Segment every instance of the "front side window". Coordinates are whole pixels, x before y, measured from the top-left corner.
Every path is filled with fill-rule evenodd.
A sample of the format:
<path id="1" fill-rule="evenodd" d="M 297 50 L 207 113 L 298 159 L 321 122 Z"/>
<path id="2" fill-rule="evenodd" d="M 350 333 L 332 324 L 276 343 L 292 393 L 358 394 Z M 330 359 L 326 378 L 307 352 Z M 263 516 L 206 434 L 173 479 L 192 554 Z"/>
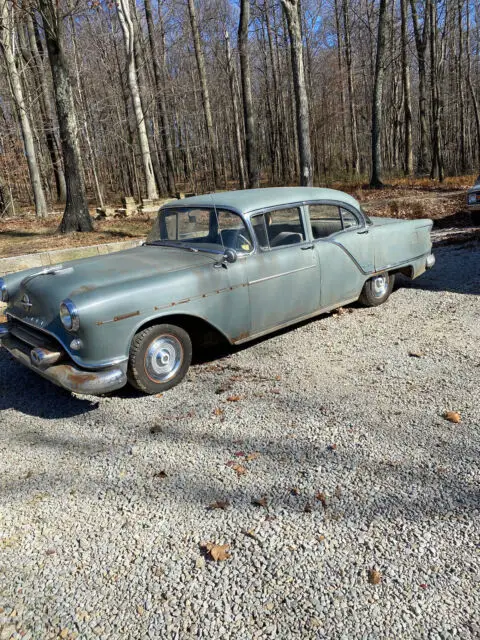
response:
<path id="1" fill-rule="evenodd" d="M 260 247 L 264 249 L 275 248 L 300 243 L 305 241 L 305 233 L 301 215 L 301 210 L 297 207 L 292 207 L 284 209 L 274 210 L 252 217 L 252 224 Z"/>
<path id="2" fill-rule="evenodd" d="M 253 248 L 251 238 L 243 220 L 239 215 L 226 210 L 211 208 L 184 207 L 176 209 L 172 208 L 161 210 L 147 239 L 147 244 L 172 245 L 189 248 L 215 251 L 222 251 L 226 248 L 230 248 L 240 253 L 249 253 Z"/>

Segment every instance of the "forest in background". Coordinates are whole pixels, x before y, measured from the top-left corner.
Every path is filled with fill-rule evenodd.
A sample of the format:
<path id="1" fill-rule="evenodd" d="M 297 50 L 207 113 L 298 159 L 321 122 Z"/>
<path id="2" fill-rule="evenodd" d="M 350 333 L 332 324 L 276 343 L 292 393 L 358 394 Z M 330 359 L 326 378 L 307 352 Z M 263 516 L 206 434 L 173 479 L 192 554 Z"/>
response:
<path id="1" fill-rule="evenodd" d="M 153 200 L 180 191 L 197 193 L 219 189 L 265 185 L 316 184 L 365 179 L 377 188 L 390 176 L 424 175 L 442 181 L 446 175 L 474 173 L 480 165 L 480 2 L 474 0 L 242 0 L 236 3 L 225 0 L 120 0 L 113 2 L 74 0 L 0 0 L 0 215 L 8 215 L 13 203 L 33 204 L 40 217 L 55 204 L 66 203 L 61 231 L 91 230 L 88 202 L 101 207 L 126 195 Z"/>

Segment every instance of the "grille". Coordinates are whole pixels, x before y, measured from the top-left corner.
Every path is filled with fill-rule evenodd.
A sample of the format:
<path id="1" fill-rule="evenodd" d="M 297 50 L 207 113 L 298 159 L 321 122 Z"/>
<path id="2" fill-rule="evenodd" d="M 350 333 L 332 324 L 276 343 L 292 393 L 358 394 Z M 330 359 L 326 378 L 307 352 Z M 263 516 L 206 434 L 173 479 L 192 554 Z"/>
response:
<path id="1" fill-rule="evenodd" d="M 27 325 L 16 319 L 9 317 L 10 321 L 9 329 L 11 334 L 23 343 L 27 345 L 31 348 L 42 347 L 53 351 L 57 351 L 63 348 L 55 339 L 34 327 Z"/>

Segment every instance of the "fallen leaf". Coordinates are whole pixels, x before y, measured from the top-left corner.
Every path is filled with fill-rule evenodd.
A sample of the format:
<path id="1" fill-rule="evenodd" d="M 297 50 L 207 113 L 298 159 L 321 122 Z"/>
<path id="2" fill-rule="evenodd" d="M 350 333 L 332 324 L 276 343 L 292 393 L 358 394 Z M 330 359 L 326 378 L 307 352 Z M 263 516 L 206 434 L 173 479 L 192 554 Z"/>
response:
<path id="1" fill-rule="evenodd" d="M 317 539 L 319 542 L 323 542 L 325 540 L 325 536 L 323 535 L 319 535 L 318 534 Z"/>
<path id="2" fill-rule="evenodd" d="M 340 499 L 342 495 L 342 490 L 340 486 L 341 485 L 337 485 L 336 489 L 335 490 L 335 497 L 338 499 Z"/>
<path id="3" fill-rule="evenodd" d="M 453 423 L 460 423 L 461 421 L 461 416 L 458 412 L 454 411 L 448 411 L 443 414 L 444 418 L 449 421 Z"/>
<path id="4" fill-rule="evenodd" d="M 280 394 L 280 390 L 275 388 L 273 390 L 272 388 L 272 393 L 274 394 L 278 394 L 276 395 Z"/>
<path id="5" fill-rule="evenodd" d="M 277 516 L 270 514 L 272 515 L 268 515 L 265 517 L 265 521 L 273 521 L 277 519 Z"/>
<path id="6" fill-rule="evenodd" d="M 370 584 L 376 585 L 380 584 L 382 578 L 381 574 L 378 570 L 374 569 L 370 569 L 368 573 L 368 580 Z"/>
<path id="7" fill-rule="evenodd" d="M 264 496 L 260 498 L 256 498 L 252 499 L 252 504 L 266 508 L 268 507 L 268 503 L 267 496 Z"/>
<path id="8" fill-rule="evenodd" d="M 231 555 L 229 552 L 230 548 L 230 544 L 220 545 L 210 542 L 206 543 L 203 543 L 199 546 L 206 551 L 214 561 L 223 561 L 228 559 Z"/>
<path id="9" fill-rule="evenodd" d="M 237 402 L 241 400 L 242 398 L 242 396 L 240 395 L 233 395 L 226 398 L 227 402 Z"/>
<path id="10" fill-rule="evenodd" d="M 331 444 L 327 446 L 327 448 L 329 451 L 333 451 L 337 449 L 337 445 L 335 444 Z"/>
<path id="11" fill-rule="evenodd" d="M 47 549 L 45 553 L 50 556 L 50 555 L 54 555 L 56 554 L 56 550 L 54 549 Z"/>
<path id="12" fill-rule="evenodd" d="M 215 393 L 218 395 L 228 391 L 231 389 L 231 385 L 230 384 L 226 384 L 216 389 Z"/>
<path id="13" fill-rule="evenodd" d="M 428 585 L 426 583 L 422 583 L 418 586 L 420 586 L 420 588 L 425 589 L 427 589 Z"/>
<path id="14" fill-rule="evenodd" d="M 155 473 L 154 472 L 153 477 L 156 478 L 163 479 L 169 476 L 167 474 L 164 469 L 160 471 Z"/>
<path id="15" fill-rule="evenodd" d="M 163 429 L 161 424 L 158 423 L 156 424 L 150 428 L 150 433 L 153 434 L 159 433 L 162 432 Z"/>
<path id="16" fill-rule="evenodd" d="M 321 492 L 318 492 L 315 497 L 317 501 L 319 501 L 321 502 L 324 509 L 328 508 L 327 507 L 327 499 L 325 493 Z"/>
<path id="17" fill-rule="evenodd" d="M 227 500 L 218 500 L 208 505 L 207 510 L 212 510 L 219 509 L 224 510 L 228 507 L 230 506 L 230 502 Z"/>
<path id="18" fill-rule="evenodd" d="M 423 353 L 419 352 L 409 351 L 411 352 L 408 352 L 409 357 L 417 358 L 421 358 L 425 355 Z"/>
<path id="19" fill-rule="evenodd" d="M 310 513 L 314 510 L 313 509 L 312 505 L 308 502 L 305 504 L 304 511 L 306 513 Z"/>
<path id="20" fill-rule="evenodd" d="M 159 394 L 155 394 L 154 397 L 158 398 L 162 398 L 164 394 L 162 393 L 157 393 Z"/>
<path id="21" fill-rule="evenodd" d="M 298 487 L 293 487 L 291 490 L 291 494 L 295 496 L 298 496 L 300 493 L 300 491 Z"/>
<path id="22" fill-rule="evenodd" d="M 256 533 L 254 529 L 250 529 L 248 530 L 244 530 L 243 533 L 248 537 L 253 538 L 251 539 L 256 539 Z"/>
<path id="23" fill-rule="evenodd" d="M 231 468 L 237 473 L 237 476 L 240 476 L 246 474 L 247 470 L 245 467 L 240 464 L 236 463 L 234 464 L 233 464 Z"/>
<path id="24" fill-rule="evenodd" d="M 253 452 L 247 455 L 246 456 L 246 461 L 249 462 L 259 458 L 260 457 L 260 453 L 258 452 Z"/>
<path id="25" fill-rule="evenodd" d="M 245 457 L 245 455 L 246 455 L 244 451 L 238 451 L 234 453 L 234 456 L 237 457 Z"/>
<path id="26" fill-rule="evenodd" d="M 142 605 L 138 605 L 137 608 L 137 612 L 139 615 L 143 615 L 145 612 L 145 610 L 143 606 Z"/>
<path id="27" fill-rule="evenodd" d="M 219 416 L 224 414 L 224 410 L 218 407 L 214 409 L 214 415 Z"/>
<path id="28" fill-rule="evenodd" d="M 275 375 L 275 380 L 278 381 L 280 381 L 282 379 L 281 376 L 277 375 L 276 377 Z"/>

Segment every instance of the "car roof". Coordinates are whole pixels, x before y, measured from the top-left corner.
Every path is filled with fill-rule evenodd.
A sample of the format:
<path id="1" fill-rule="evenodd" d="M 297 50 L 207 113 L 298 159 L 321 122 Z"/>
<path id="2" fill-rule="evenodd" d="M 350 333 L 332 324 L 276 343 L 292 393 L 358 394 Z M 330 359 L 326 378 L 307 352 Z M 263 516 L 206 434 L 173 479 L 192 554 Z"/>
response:
<path id="1" fill-rule="evenodd" d="M 200 207 L 211 206 L 230 208 L 244 214 L 263 209 L 308 201 L 323 200 L 335 200 L 359 208 L 358 202 L 351 196 L 341 191 L 332 189 L 311 187 L 279 187 L 275 188 L 265 188 L 219 192 L 185 198 L 180 200 L 170 201 L 164 208 L 183 206 L 196 206 Z"/>

